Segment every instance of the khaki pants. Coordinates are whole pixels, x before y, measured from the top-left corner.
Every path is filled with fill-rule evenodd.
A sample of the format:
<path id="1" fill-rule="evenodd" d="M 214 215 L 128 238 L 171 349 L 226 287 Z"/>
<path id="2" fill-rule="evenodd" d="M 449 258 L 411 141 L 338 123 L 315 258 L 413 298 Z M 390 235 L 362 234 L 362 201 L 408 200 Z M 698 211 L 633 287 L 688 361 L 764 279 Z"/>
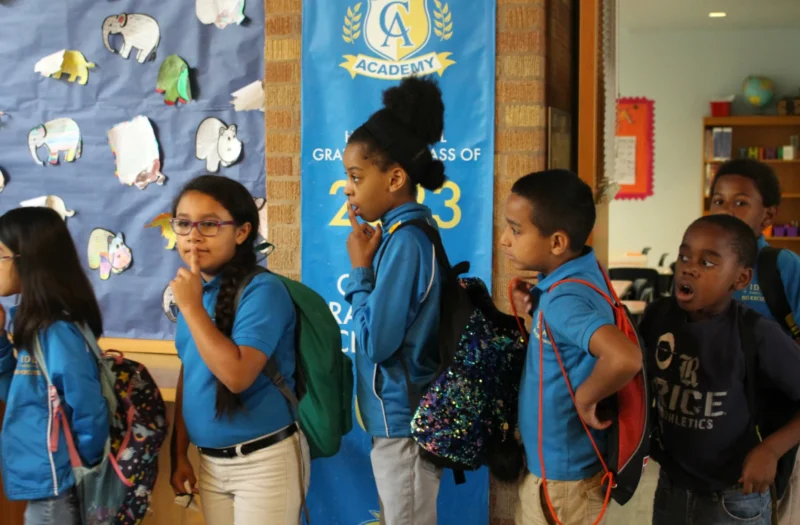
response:
<path id="1" fill-rule="evenodd" d="M 437 525 L 437 500 L 442 470 L 421 458 L 418 445 L 412 438 L 373 438 L 373 447 L 371 453 L 371 460 L 379 496 L 381 510 L 380 525 Z"/>
<path id="2" fill-rule="evenodd" d="M 800 524 L 800 453 L 798 453 L 792 475 L 790 483 L 783 497 L 778 503 L 778 521 L 780 525 L 796 525 Z"/>
<path id="3" fill-rule="evenodd" d="M 593 525 L 602 512 L 605 496 L 604 490 L 601 484 L 602 472 L 590 478 L 579 481 L 554 481 L 548 480 L 547 487 L 550 500 L 559 521 L 564 525 Z M 556 525 L 546 501 L 541 478 L 528 472 L 519 489 L 519 498 L 516 509 L 515 520 L 516 525 Z"/>
<path id="4" fill-rule="evenodd" d="M 300 523 L 302 508 L 310 477 L 310 456 L 306 440 L 300 431 L 283 441 L 243 457 L 229 458 L 213 458 L 200 454 L 200 477 L 199 490 L 206 525 L 296 525 Z"/>

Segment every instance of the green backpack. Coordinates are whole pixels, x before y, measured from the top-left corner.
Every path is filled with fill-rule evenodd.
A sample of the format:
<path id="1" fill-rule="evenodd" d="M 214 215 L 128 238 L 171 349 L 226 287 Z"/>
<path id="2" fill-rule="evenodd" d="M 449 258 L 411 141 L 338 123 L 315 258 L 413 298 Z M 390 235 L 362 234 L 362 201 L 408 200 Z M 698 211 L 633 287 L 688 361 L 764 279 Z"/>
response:
<path id="1" fill-rule="evenodd" d="M 339 451 L 342 437 L 352 429 L 353 368 L 351 359 L 342 352 L 341 331 L 326 302 L 319 294 L 301 283 L 273 273 L 286 287 L 296 308 L 296 363 L 295 392 L 288 388 L 273 359 L 268 360 L 263 373 L 270 378 L 293 408 L 302 430 L 307 438 L 312 458 L 331 457 Z M 236 308 L 244 290 L 256 275 L 269 271 L 259 266 L 256 271 L 245 278 L 239 286 L 235 301 Z"/>

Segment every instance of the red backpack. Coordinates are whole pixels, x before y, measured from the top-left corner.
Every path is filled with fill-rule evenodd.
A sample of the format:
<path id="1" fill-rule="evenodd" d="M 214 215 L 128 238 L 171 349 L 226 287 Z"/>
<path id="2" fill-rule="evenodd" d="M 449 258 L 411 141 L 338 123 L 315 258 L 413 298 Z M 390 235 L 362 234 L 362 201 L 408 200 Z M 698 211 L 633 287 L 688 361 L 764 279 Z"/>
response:
<path id="1" fill-rule="evenodd" d="M 649 458 L 649 444 L 651 424 L 649 411 L 651 400 L 646 373 L 644 367 L 633 379 L 607 401 L 612 414 L 612 424 L 609 430 L 608 450 L 606 455 L 601 453 L 585 422 L 581 421 L 604 469 L 603 484 L 606 488 L 605 502 L 602 511 L 595 521 L 595 525 L 601 521 L 611 497 L 622 506 L 631 499 L 639 483 Z M 617 328 L 641 349 L 643 347 L 626 308 L 619 300 L 605 271 L 600 267 L 611 296 L 587 281 L 576 279 L 565 279 L 550 286 L 549 292 L 566 283 L 575 283 L 590 287 L 604 298 L 612 307 Z M 551 343 L 574 404 L 575 394 L 549 327 L 540 313 L 538 321 L 540 334 L 546 333 Z M 552 516 L 561 525 L 552 506 L 548 493 L 542 445 L 543 427 L 539 424 L 539 454 L 545 499 Z M 543 337 L 540 335 L 540 384 L 543 380 L 543 362 L 544 350 Z M 540 387 L 539 412 L 543 409 L 542 389 Z"/>

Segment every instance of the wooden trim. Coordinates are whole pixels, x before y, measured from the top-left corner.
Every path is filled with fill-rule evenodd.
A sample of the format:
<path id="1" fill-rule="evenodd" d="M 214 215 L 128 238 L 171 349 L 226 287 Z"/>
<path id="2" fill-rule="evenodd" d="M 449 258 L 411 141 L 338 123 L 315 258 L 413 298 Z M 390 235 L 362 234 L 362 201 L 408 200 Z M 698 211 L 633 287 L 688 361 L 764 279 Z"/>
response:
<path id="1" fill-rule="evenodd" d="M 101 338 L 98 343 L 103 350 L 117 350 L 126 353 L 142 353 L 153 354 L 176 355 L 175 343 L 171 340 L 150 340 L 138 339 L 116 338 Z"/>
<path id="2" fill-rule="evenodd" d="M 578 129 L 577 136 L 579 152 L 577 166 L 579 177 L 592 187 L 596 188 L 596 179 L 598 171 L 598 132 L 599 122 L 598 117 L 599 103 L 598 96 L 600 85 L 599 79 L 600 71 L 599 56 L 600 0 L 579 0 L 579 34 L 578 57 L 579 62 L 578 73 L 578 106 L 576 110 L 578 117 Z"/>
<path id="3" fill-rule="evenodd" d="M 577 172 L 580 178 L 595 191 L 602 176 L 603 164 L 603 138 L 602 134 L 603 110 L 601 47 L 602 0 L 578 0 L 578 71 L 577 78 L 578 104 L 574 111 L 577 115 Z M 601 263 L 608 264 L 609 208 L 606 203 L 597 207 L 597 218 L 594 230 L 588 242 L 594 247 L 597 256 Z"/>
<path id="4" fill-rule="evenodd" d="M 733 116 L 729 117 L 704 117 L 704 127 L 713 126 L 724 126 L 728 127 L 739 126 L 796 126 L 800 127 L 800 116 Z"/>

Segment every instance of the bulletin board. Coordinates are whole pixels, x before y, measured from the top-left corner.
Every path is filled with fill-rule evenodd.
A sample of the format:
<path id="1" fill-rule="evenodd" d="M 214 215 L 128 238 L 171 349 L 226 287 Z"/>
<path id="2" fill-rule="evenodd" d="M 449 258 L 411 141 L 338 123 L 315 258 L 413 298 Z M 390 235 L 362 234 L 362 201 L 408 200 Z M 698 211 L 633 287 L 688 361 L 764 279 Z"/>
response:
<path id="1" fill-rule="evenodd" d="M 263 105 L 264 4 L 259 0 L 230 0 L 233 9 L 225 13 L 213 12 L 227 0 L 167 2 L 162 0 L 125 0 L 112 2 L 92 0 L 0 0 L 0 17 L 4 22 L 0 37 L 0 79 L 0 112 L 0 170 L 5 175 L 0 200 L 0 214 L 25 202 L 40 205 L 48 195 L 47 205 L 62 210 L 100 304 L 107 337 L 146 340 L 173 340 L 175 328 L 162 309 L 163 292 L 181 264 L 177 250 L 168 249 L 168 227 L 146 227 L 162 214 L 170 212 L 173 199 L 188 180 L 209 171 L 207 161 L 199 159 L 196 137 L 201 122 L 212 116 L 227 126 L 233 125 L 243 150 L 230 166 L 221 165 L 217 173 L 241 181 L 265 209 L 265 131 Z M 97 227 L 117 235 L 131 251 L 132 263 L 120 273 L 111 272 L 104 280 L 100 270 L 89 269 L 90 238 Z M 48 162 L 48 148 L 74 139 L 74 128 L 56 125 L 51 142 L 35 150 L 44 167 L 36 164 L 29 146 L 30 133 L 37 125 L 68 118 L 79 128 L 81 151 L 62 151 L 55 166 Z M 155 176 L 143 190 L 115 173 L 124 150 L 142 156 L 156 152 L 165 181 Z M 117 125 L 141 116 L 147 117 L 158 147 L 148 138 L 129 139 L 112 152 L 108 132 Z M 238 112 L 232 102 L 242 103 L 241 88 L 260 91 L 260 103 Z M 110 52 L 104 43 L 104 25 L 120 21 L 124 14 L 128 33 L 108 29 Z M 201 158 L 214 154 L 219 128 L 205 134 L 216 142 L 202 144 Z M 135 46 L 146 46 L 153 29 L 151 19 L 157 23 L 158 39 L 154 54 Z M 42 75 L 54 65 L 64 70 L 60 79 Z M 180 74 L 180 64 L 171 55 L 177 55 L 188 66 L 188 79 Z M 125 132 L 146 138 L 147 125 Z M 179 65 L 170 74 L 161 68 L 166 60 Z M 69 60 L 52 57 L 61 50 L 68 50 Z M 120 52 L 126 44 L 133 48 L 126 60 Z M 81 57 L 69 51 L 79 51 L 88 64 L 82 68 Z M 69 74 L 76 67 L 78 74 L 74 79 Z M 7 308 L 14 298 L 4 301 Z M 169 224 L 162 216 L 161 226 Z"/>
<path id="2" fill-rule="evenodd" d="M 653 195 L 654 187 L 653 183 L 654 165 L 654 101 L 644 98 L 619 98 L 617 102 L 617 112 L 614 179 L 620 189 L 615 198 L 623 200 L 643 199 Z"/>

